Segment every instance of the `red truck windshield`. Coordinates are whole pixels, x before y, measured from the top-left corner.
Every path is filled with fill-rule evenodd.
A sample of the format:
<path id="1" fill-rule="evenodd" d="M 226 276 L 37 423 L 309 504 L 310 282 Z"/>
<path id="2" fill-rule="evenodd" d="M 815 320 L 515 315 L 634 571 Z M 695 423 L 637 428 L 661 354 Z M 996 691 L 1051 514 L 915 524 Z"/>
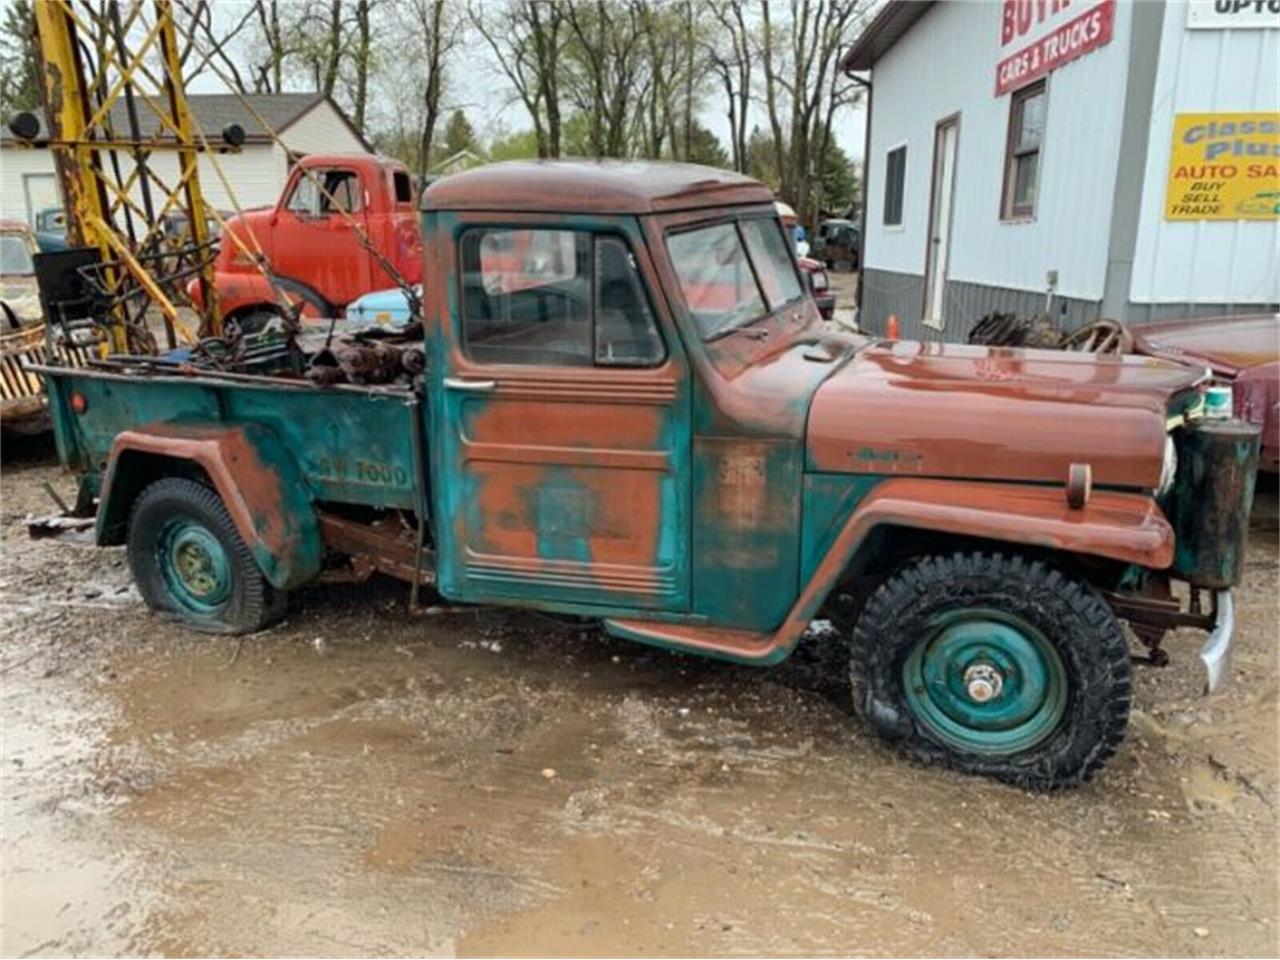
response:
<path id="1" fill-rule="evenodd" d="M 777 220 L 758 218 L 731 223 L 720 223 L 670 235 L 666 243 L 686 301 L 702 340 L 711 340 L 749 324 L 803 297 L 803 289 Z"/>

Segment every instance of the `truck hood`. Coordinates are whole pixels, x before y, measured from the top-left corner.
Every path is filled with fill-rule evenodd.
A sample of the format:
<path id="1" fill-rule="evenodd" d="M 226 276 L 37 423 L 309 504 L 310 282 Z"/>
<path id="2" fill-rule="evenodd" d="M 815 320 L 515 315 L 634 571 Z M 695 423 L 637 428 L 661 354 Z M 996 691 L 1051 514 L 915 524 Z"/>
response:
<path id="1" fill-rule="evenodd" d="M 1246 370 L 1280 361 L 1280 313 L 1205 318 L 1139 326 L 1132 329 L 1135 352 L 1183 363 L 1212 367 L 1215 373 L 1234 378 Z"/>
<path id="2" fill-rule="evenodd" d="M 910 342 L 877 342 L 865 348 L 819 387 L 811 404 L 807 437 L 807 469 L 823 472 L 885 474 L 1031 482 L 1065 482 L 1071 463 L 1090 463 L 1094 484 L 1150 488 L 1158 483 L 1164 454 L 1168 403 L 1175 393 L 1191 386 L 1201 374 L 1195 370 L 1146 357 L 1096 355 L 1069 352 Z"/>

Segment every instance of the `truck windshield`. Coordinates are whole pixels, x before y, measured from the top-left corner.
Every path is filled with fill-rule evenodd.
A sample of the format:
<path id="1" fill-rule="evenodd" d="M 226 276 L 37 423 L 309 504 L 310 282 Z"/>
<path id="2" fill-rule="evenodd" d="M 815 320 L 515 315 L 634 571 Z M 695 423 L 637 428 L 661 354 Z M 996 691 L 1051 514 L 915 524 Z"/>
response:
<path id="1" fill-rule="evenodd" d="M 722 223 L 669 235 L 667 241 L 668 251 L 680 282 L 684 297 L 702 340 L 711 340 L 741 328 L 800 298 L 803 291 L 777 220 L 759 218 L 735 223 Z"/>
<path id="2" fill-rule="evenodd" d="M 15 275 L 30 275 L 34 273 L 34 266 L 30 248 L 25 238 L 17 234 L 0 235 L 0 275 L 10 276 Z"/>

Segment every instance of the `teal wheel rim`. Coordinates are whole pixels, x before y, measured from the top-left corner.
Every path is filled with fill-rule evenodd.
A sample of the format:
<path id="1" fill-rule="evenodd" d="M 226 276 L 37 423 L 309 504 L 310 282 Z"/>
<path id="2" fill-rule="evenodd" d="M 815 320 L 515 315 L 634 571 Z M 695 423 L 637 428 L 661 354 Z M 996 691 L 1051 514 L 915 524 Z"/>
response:
<path id="1" fill-rule="evenodd" d="M 907 705 L 918 722 L 938 740 L 961 751 L 989 755 L 1009 755 L 1025 751 L 1046 740 L 1058 727 L 1065 712 L 1068 688 L 1067 672 L 1059 653 L 1042 633 L 1021 618 L 991 609 L 952 611 L 934 619 L 903 665 L 902 677 Z"/>
<path id="2" fill-rule="evenodd" d="M 165 523 L 157 540 L 157 562 L 168 591 L 178 605 L 190 612 L 211 613 L 228 600 L 232 591 L 232 574 L 230 560 L 220 540 L 204 526 L 191 520 L 182 519 Z"/>

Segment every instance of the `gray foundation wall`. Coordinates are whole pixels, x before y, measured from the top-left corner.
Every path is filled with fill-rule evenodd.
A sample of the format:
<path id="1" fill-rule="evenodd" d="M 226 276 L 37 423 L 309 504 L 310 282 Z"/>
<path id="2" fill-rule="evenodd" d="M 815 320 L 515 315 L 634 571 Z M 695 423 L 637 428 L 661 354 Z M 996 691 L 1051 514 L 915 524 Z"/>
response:
<path id="1" fill-rule="evenodd" d="M 898 316 L 900 336 L 904 339 L 963 342 L 976 322 L 991 312 L 1012 313 L 1022 316 L 1043 313 L 1046 309 L 1045 294 L 959 281 L 948 281 L 946 286 L 945 329 L 940 331 L 923 325 L 924 280 L 922 276 L 870 268 L 863 273 L 862 309 L 859 315 L 859 327 L 871 334 L 885 335 L 887 319 L 891 314 Z M 1280 311 L 1280 305 L 1198 304 L 1141 304 L 1127 303 L 1120 320 L 1128 325 L 1186 318 Z M 1049 307 L 1063 329 L 1073 330 L 1101 316 L 1101 302 L 1055 296 Z"/>

